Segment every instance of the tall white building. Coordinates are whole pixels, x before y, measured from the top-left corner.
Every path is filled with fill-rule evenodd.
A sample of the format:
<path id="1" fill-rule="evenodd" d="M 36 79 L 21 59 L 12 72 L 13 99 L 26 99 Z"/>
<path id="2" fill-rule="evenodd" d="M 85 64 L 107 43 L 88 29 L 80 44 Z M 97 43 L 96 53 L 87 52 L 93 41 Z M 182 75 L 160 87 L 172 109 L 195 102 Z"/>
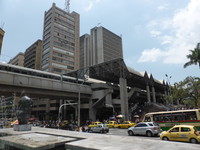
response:
<path id="1" fill-rule="evenodd" d="M 99 27 L 95 27 L 91 29 L 91 31 L 90 35 L 86 34 L 80 37 L 80 68 L 86 67 L 94 65 L 108 61 L 119 58 L 123 58 L 122 41 L 121 37 L 117 35 L 112 32 L 101 26 Z"/>
<path id="2" fill-rule="evenodd" d="M 42 61 L 41 67 L 42 65 L 41 70 L 55 73 L 62 74 L 69 72 L 73 70 L 79 69 L 79 64 L 80 40 L 80 18 L 79 14 L 75 12 L 69 13 L 57 7 L 55 3 L 54 2 L 52 6 L 47 12 L 46 10 L 44 18 L 43 39 Z"/>

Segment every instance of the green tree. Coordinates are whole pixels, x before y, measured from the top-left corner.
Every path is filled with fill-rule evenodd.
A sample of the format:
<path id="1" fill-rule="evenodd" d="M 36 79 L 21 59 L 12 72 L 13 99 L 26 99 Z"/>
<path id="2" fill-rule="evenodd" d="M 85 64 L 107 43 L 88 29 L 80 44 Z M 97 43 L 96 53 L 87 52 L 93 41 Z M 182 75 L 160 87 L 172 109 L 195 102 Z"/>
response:
<path id="1" fill-rule="evenodd" d="M 188 54 L 186 57 L 190 60 L 188 62 L 184 64 L 184 68 L 185 68 L 189 66 L 195 64 L 193 65 L 198 65 L 200 69 L 200 48 L 197 46 L 198 47 L 193 50 L 190 50 L 191 54 Z"/>
<path id="2" fill-rule="evenodd" d="M 184 83 L 182 81 L 178 83 L 175 83 L 173 87 L 172 86 L 172 91 L 173 103 L 182 104 L 183 104 L 184 99 L 187 97 L 187 93 L 184 87 Z"/>
<path id="3" fill-rule="evenodd" d="M 164 97 L 166 101 L 167 101 L 172 104 L 181 104 L 194 107 L 196 108 L 200 108 L 200 78 L 196 77 L 188 77 L 182 81 L 178 83 L 175 83 L 174 86 L 171 86 L 171 95 L 167 96 Z"/>
<path id="4" fill-rule="evenodd" d="M 200 78 L 196 77 L 187 77 L 184 81 L 185 85 L 188 98 L 190 100 L 194 103 L 194 107 L 198 108 L 199 106 L 200 108 Z"/>
<path id="5" fill-rule="evenodd" d="M 169 91 L 170 89 L 170 93 L 169 95 L 165 95 L 164 98 L 169 104 L 173 104 L 177 105 L 175 104 L 179 105 L 177 104 L 182 103 L 185 98 L 186 96 L 187 98 L 187 93 L 184 87 L 184 86 L 183 82 L 178 82 L 180 83 L 175 83 L 174 86 L 170 86 L 169 89 L 170 87 Z"/>

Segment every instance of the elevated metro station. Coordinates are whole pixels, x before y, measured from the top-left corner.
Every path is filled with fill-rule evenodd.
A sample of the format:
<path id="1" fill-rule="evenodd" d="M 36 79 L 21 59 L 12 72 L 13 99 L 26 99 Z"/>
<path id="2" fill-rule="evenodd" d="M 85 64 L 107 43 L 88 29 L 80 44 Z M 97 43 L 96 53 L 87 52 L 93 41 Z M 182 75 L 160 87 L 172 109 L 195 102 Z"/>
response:
<path id="1" fill-rule="evenodd" d="M 120 114 L 124 116 L 124 120 L 133 120 L 134 115 L 139 115 L 142 119 L 142 116 L 145 112 L 162 110 L 166 110 L 164 96 L 165 95 L 169 94 L 169 85 L 164 81 L 160 81 L 156 79 L 152 75 L 145 72 L 139 72 L 126 66 L 123 59 L 116 59 L 111 61 L 106 62 L 86 68 L 80 69 L 69 73 L 65 75 L 60 75 L 12 65 L 6 64 L 0 64 L 0 88 L 1 102 L 3 102 L 7 99 L 9 101 L 13 101 L 11 105 L 13 110 L 16 110 L 18 101 L 22 94 L 26 95 L 33 99 L 32 117 L 34 117 L 41 121 L 46 120 L 58 120 L 59 107 L 63 104 L 68 104 L 62 108 L 62 120 L 76 120 L 78 115 L 78 105 L 71 105 L 71 103 L 78 103 L 80 98 L 80 118 L 81 122 L 90 119 L 94 121 L 98 120 L 101 121 Z M 8 110 L 1 113 L 1 116 L 14 117 L 14 112 L 9 116 Z M 9 107 L 5 106 L 3 110 L 5 110 Z"/>
<path id="2" fill-rule="evenodd" d="M 89 101 L 89 118 L 93 120 L 102 120 L 107 118 L 110 116 L 120 114 L 124 115 L 124 120 L 132 120 L 135 114 L 142 115 L 142 111 L 148 112 L 147 108 L 151 107 L 153 103 L 158 109 L 162 110 L 166 110 L 164 96 L 165 95 L 169 94 L 169 88 L 168 84 L 164 81 L 160 81 L 154 78 L 152 74 L 148 74 L 147 72 L 139 72 L 131 68 L 127 67 L 123 59 L 119 58 L 121 59 L 117 59 L 92 66 L 88 68 L 84 68 L 79 70 L 68 73 L 67 76 L 71 76 L 77 78 L 84 78 L 85 74 L 91 78 L 99 80 L 98 84 L 98 82 L 91 84 L 92 91 L 92 95 Z M 104 81 L 104 83 L 100 82 L 100 81 Z M 158 111 L 156 110 L 150 110 L 153 111 Z"/>

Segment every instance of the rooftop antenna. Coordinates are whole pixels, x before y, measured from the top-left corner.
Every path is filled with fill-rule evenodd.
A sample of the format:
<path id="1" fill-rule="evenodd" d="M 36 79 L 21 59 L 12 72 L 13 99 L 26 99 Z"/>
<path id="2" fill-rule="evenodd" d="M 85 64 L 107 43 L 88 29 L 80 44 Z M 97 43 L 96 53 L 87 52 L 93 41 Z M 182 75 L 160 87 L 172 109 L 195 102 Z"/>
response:
<path id="1" fill-rule="evenodd" d="M 100 27 L 101 25 L 101 23 L 99 23 L 98 22 L 97 27 Z"/>
<path id="2" fill-rule="evenodd" d="M 69 13 L 70 13 L 70 0 L 65 0 L 65 9 L 64 10 Z"/>

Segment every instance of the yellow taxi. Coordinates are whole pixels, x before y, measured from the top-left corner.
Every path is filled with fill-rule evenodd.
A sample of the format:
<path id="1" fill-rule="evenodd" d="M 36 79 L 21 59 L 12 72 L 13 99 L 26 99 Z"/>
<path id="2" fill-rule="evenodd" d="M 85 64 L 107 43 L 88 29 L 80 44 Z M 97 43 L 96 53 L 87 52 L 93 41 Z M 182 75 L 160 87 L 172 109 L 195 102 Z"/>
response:
<path id="1" fill-rule="evenodd" d="M 115 126 L 115 125 L 119 124 L 115 121 L 107 121 L 109 122 L 105 124 L 110 128 L 114 128 Z"/>
<path id="2" fill-rule="evenodd" d="M 60 128 L 61 127 L 62 127 L 68 124 L 68 122 L 69 121 L 65 120 L 59 123 Z"/>
<path id="3" fill-rule="evenodd" d="M 93 122 L 87 127 L 89 128 L 93 127 L 99 124 L 102 124 L 102 122 Z"/>
<path id="4" fill-rule="evenodd" d="M 124 121 L 123 123 L 117 124 L 113 127 L 118 128 L 127 128 L 132 127 L 136 125 L 137 124 L 130 121 Z"/>
<path id="5" fill-rule="evenodd" d="M 169 131 L 164 131 L 160 133 L 160 139 L 165 140 L 180 141 L 187 142 L 196 143 L 200 142 L 200 136 L 199 132 L 194 126 L 190 125 L 175 125 L 175 126 L 168 130 Z"/>
<path id="6" fill-rule="evenodd" d="M 17 120 L 14 121 L 9 124 L 12 126 L 14 126 L 15 124 L 19 124 L 19 121 Z"/>

